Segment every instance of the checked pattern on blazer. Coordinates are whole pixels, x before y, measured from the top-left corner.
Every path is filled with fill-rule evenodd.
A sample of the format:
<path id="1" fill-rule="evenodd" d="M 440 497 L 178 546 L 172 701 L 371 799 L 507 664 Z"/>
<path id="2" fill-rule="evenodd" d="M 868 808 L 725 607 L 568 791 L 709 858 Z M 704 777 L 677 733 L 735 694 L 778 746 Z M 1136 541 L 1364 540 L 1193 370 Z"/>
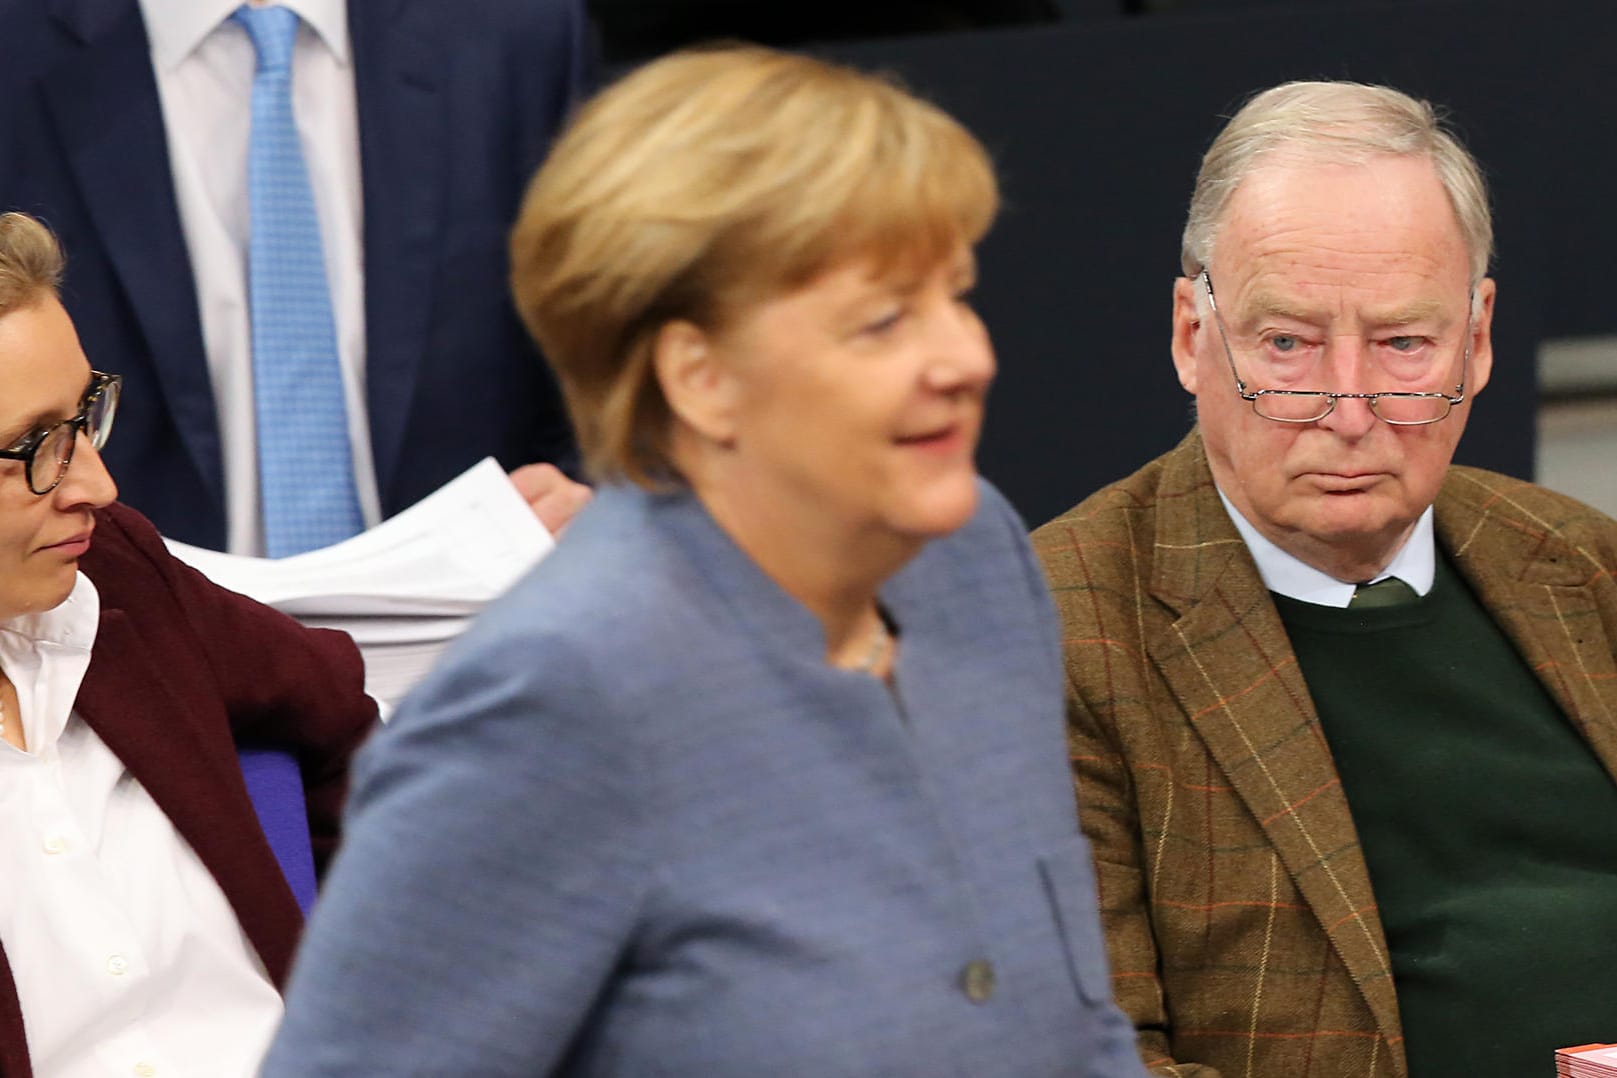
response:
<path id="1" fill-rule="evenodd" d="M 1069 740 L 1085 832 L 1093 843 L 1116 996 L 1139 1030 L 1141 1055 L 1157 1074 L 1199 1078 L 1406 1078 L 1407 1070 L 1385 939 L 1348 804 L 1284 628 L 1254 563 L 1217 497 L 1199 434 L 1193 431 L 1178 447 L 1034 532 L 1062 620 L 1069 699 Z M 1607 768 L 1617 778 L 1617 581 L 1617 522 L 1571 499 L 1495 473 L 1454 466 L 1435 504 L 1438 541 Z"/>

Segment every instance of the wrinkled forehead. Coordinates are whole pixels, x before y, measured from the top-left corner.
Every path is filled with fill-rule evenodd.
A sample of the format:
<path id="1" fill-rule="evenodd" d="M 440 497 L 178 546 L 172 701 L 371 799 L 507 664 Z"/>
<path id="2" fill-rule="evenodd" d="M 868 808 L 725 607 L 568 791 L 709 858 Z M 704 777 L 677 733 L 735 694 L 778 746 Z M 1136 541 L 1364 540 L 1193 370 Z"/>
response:
<path id="1" fill-rule="evenodd" d="M 1214 238 L 1209 265 L 1221 305 L 1244 304 L 1260 296 L 1268 304 L 1312 295 L 1318 300 L 1346 289 L 1383 303 L 1409 304 L 1462 302 L 1469 289 L 1469 257 L 1459 220 L 1432 163 L 1424 158 L 1387 156 L 1360 163 L 1282 160 L 1266 163 L 1246 177 L 1227 202 Z"/>

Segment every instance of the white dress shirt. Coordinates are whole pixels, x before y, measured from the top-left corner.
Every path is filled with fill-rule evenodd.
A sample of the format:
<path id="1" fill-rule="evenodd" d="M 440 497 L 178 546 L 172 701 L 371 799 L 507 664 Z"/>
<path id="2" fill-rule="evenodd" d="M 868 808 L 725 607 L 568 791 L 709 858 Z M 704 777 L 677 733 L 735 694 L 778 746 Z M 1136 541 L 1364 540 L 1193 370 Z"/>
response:
<path id="1" fill-rule="evenodd" d="M 51 611 L 0 623 L 0 663 L 16 689 L 28 752 L 0 741 L 0 935 L 20 1001 L 30 1055 L 36 1078 L 244 1078 L 254 1073 L 282 1012 L 279 998 L 217 883 L 148 794 L 73 709 L 99 623 L 99 597 L 92 583 L 81 574 L 69 599 Z"/>
<path id="2" fill-rule="evenodd" d="M 180 217 L 191 262 L 222 443 L 226 496 L 227 550 L 239 554 L 263 555 L 247 280 L 249 225 L 247 178 L 251 93 L 256 63 L 254 48 L 244 28 L 229 19 L 240 0 L 140 0 L 151 49 Z M 292 63 L 294 112 L 308 168 L 319 221 L 344 388 L 357 492 L 367 528 L 381 519 L 365 401 L 365 339 L 361 185 L 357 110 L 345 5 L 341 0 L 280 0 L 300 16 Z"/>
<path id="3" fill-rule="evenodd" d="M 1368 582 L 1342 582 L 1305 563 L 1276 545 L 1255 529 L 1219 489 L 1219 497 L 1256 563 L 1267 589 L 1284 596 L 1313 604 L 1344 608 L 1349 605 L 1358 583 L 1371 583 L 1395 576 L 1423 596 L 1429 594 L 1435 579 L 1435 540 L 1433 524 L 1433 509 L 1429 506 L 1419 518 L 1406 541 L 1383 571 Z"/>

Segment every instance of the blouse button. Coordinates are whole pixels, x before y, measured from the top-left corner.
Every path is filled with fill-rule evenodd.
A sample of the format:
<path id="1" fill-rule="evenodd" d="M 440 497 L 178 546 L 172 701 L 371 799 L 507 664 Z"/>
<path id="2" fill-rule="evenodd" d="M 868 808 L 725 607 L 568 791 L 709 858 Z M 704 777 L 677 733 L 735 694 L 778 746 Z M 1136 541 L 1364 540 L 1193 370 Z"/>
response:
<path id="1" fill-rule="evenodd" d="M 995 973 L 992 963 L 984 959 L 978 959 L 968 963 L 962 971 L 960 981 L 962 990 L 968 999 L 975 1003 L 985 1003 L 992 997 L 995 987 Z"/>

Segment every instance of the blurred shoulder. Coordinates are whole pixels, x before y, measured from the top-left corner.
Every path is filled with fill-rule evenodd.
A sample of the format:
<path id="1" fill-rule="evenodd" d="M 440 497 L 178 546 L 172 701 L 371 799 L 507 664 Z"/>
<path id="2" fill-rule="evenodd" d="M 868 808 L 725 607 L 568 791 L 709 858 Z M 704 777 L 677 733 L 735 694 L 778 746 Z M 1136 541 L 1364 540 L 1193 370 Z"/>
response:
<path id="1" fill-rule="evenodd" d="M 736 577 L 735 553 L 693 497 L 650 493 L 633 487 L 606 485 L 572 522 L 554 550 L 510 590 L 484 610 L 407 698 L 391 721 L 378 758 L 411 760 L 422 745 L 421 766 L 438 750 L 474 745 L 483 758 L 567 743 L 599 760 L 635 758 L 697 726 L 712 726 L 720 708 L 714 685 L 727 686 L 723 699 L 743 699 L 742 690 L 763 676 L 749 637 L 727 604 L 721 587 Z"/>
<path id="2" fill-rule="evenodd" d="M 560 714 L 580 712 L 596 723 L 646 714 L 646 700 L 691 679 L 690 671 L 724 660 L 738 645 L 733 622 L 713 578 L 734 578 L 733 552 L 699 504 L 689 495 L 650 493 L 631 486 L 603 486 L 567 530 L 553 551 L 502 597 L 489 605 L 442 659 L 428 680 L 452 697 L 473 687 L 510 698 L 509 706 Z"/>
<path id="3" fill-rule="evenodd" d="M 666 504 L 671 496 L 654 494 L 629 486 L 604 486 L 571 524 L 553 551 L 478 619 L 479 631 L 521 635 L 560 633 L 573 639 L 577 647 L 623 642 L 623 634 L 654 627 L 669 615 L 689 607 L 701 594 L 690 549 L 667 519 Z"/>
<path id="4" fill-rule="evenodd" d="M 985 480 L 979 480 L 979 500 L 973 516 L 955 532 L 929 542 L 917 556 L 882 587 L 881 596 L 886 609 L 904 626 L 928 625 L 932 640 L 950 654 L 971 654 L 973 664 L 990 663 L 989 654 L 1015 651 L 1052 655 L 1056 637 L 1054 614 L 1043 578 L 1029 544 L 1024 521 L 1003 495 Z"/>
<path id="5" fill-rule="evenodd" d="M 635 693 L 622 672 L 671 666 L 672 645 L 647 646 L 648 626 L 678 605 L 661 564 L 675 558 L 648 530 L 645 494 L 603 487 L 571 524 L 554 549 L 500 598 L 489 604 L 451 645 L 405 699 L 372 749 L 364 774 L 427 772 L 445 751 L 480 760 L 490 770 L 526 774 L 518 760 L 544 744 L 548 751 L 584 751 L 594 759 L 618 758 L 626 743 L 609 748 L 635 729 Z"/>
<path id="6" fill-rule="evenodd" d="M 978 503 L 972 516 L 956 531 L 932 544 L 942 549 L 1000 546 L 1008 549 L 1020 547 L 1027 529 L 1020 515 L 1005 496 L 987 479 L 979 477 L 977 481 Z"/>
<path id="7" fill-rule="evenodd" d="M 1025 522 L 1008 500 L 986 479 L 978 478 L 978 506 L 966 523 L 950 534 L 930 541 L 900 574 L 900 578 L 910 582 L 937 581 L 953 589 L 969 586 L 975 581 L 991 588 L 1008 573 L 1014 576 L 1022 575 L 1032 563 Z"/>

